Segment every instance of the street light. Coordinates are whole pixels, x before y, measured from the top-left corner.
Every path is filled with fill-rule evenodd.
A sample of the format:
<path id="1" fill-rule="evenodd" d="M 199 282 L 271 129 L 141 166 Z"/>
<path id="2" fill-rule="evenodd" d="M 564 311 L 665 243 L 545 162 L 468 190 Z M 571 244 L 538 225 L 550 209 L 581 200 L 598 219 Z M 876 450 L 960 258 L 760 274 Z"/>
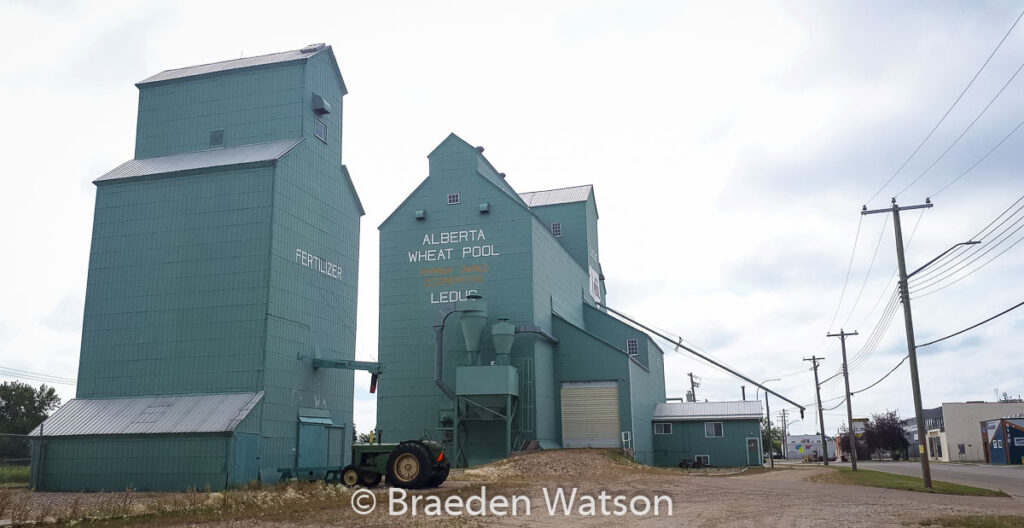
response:
<path id="1" fill-rule="evenodd" d="M 774 456 L 773 458 L 774 442 L 772 437 L 771 424 L 771 418 L 767 388 L 766 390 L 765 406 L 767 415 L 769 450 L 769 460 L 770 468 L 774 468 Z M 763 385 L 768 382 L 781 380 L 781 378 L 771 378 L 761 382 L 760 385 Z M 755 399 L 757 399 L 760 388 L 759 386 L 755 392 Z"/>
<path id="2" fill-rule="evenodd" d="M 973 245 L 978 244 L 981 242 L 971 240 L 973 241 L 962 242 L 954 245 L 939 255 L 920 267 L 916 270 L 908 274 L 907 277 L 908 279 L 912 277 L 919 272 L 923 270 L 947 254 L 954 249 L 960 246 L 969 245 Z"/>

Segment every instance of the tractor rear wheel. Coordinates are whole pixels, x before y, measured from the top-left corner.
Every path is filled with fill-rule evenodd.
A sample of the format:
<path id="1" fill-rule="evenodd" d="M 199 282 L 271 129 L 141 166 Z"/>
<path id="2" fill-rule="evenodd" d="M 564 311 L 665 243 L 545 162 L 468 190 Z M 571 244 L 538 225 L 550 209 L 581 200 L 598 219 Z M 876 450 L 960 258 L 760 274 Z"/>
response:
<path id="1" fill-rule="evenodd" d="M 378 473 L 374 472 L 362 472 L 362 475 L 360 481 L 362 485 L 368 488 L 372 488 L 377 486 L 382 480 L 382 475 Z"/>
<path id="2" fill-rule="evenodd" d="M 349 465 L 342 470 L 341 479 L 342 484 L 349 487 L 353 487 L 360 483 L 362 479 L 361 473 L 355 466 Z"/>
<path id="3" fill-rule="evenodd" d="M 428 450 L 421 444 L 417 442 L 400 443 L 390 455 L 387 462 L 387 480 L 390 485 L 401 488 L 418 488 L 424 485 L 432 473 L 432 466 Z"/>
<path id="4" fill-rule="evenodd" d="M 426 483 L 426 487 L 439 487 L 447 478 L 450 471 L 450 465 L 446 463 L 434 471 Z"/>

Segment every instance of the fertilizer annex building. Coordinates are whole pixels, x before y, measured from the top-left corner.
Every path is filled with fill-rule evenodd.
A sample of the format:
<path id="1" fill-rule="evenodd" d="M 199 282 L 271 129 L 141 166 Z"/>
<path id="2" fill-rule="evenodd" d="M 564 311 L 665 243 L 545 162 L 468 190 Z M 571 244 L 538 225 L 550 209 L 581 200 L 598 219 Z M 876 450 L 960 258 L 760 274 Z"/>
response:
<path id="1" fill-rule="evenodd" d="M 517 450 L 587 447 L 625 448 L 643 464 L 676 465 L 683 457 L 720 465 L 760 464 L 760 438 L 752 445 L 761 404 L 750 401 L 722 415 L 703 402 L 666 403 L 663 352 L 647 334 L 609 314 L 604 306 L 606 291 L 599 255 L 596 200 L 590 185 L 518 194 L 477 148 L 451 134 L 429 156 L 429 175 L 380 226 L 379 363 L 354 362 L 359 232 L 363 209 L 342 159 L 342 101 L 346 88 L 331 47 L 319 44 L 292 51 L 164 71 L 140 82 L 135 157 L 98 178 L 76 396 L 33 431 L 31 486 L 41 490 L 174 490 L 241 486 L 253 480 L 276 482 L 283 474 L 318 479 L 352 461 L 353 368 L 379 375 L 377 426 L 385 443 L 428 438 L 442 443 L 453 465 L 473 465 L 502 458 Z"/>

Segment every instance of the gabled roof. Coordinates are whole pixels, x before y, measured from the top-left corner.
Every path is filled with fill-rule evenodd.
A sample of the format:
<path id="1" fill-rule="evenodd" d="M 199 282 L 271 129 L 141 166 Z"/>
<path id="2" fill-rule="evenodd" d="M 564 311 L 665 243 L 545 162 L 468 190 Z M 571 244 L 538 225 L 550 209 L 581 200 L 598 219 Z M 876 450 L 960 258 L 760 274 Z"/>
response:
<path id="1" fill-rule="evenodd" d="M 589 184 L 586 185 L 539 191 L 520 193 L 519 195 L 528 206 L 534 207 L 587 201 L 593 192 L 593 186 Z"/>
<path id="2" fill-rule="evenodd" d="M 349 189 L 359 211 L 361 216 L 365 216 L 365 211 L 362 204 L 350 175 L 346 165 L 341 166 L 343 180 Z"/>
<path id="3" fill-rule="evenodd" d="M 479 150 L 455 134 L 451 132 L 443 141 L 428 154 L 428 159 L 434 155 L 443 148 L 455 144 L 458 148 L 471 149 L 476 157 L 478 169 L 475 173 L 493 185 L 512 198 L 514 202 L 529 212 L 529 208 L 519 195 L 505 180 L 482 154 Z M 429 175 L 380 223 L 378 230 L 389 222 L 418 192 L 430 179 Z M 485 170 L 478 170 L 482 163 Z"/>
<path id="4" fill-rule="evenodd" d="M 682 421 L 762 419 L 761 401 L 749 401 L 701 402 L 670 402 L 657 404 L 652 421 Z"/>
<path id="5" fill-rule="evenodd" d="M 479 149 L 473 146 L 458 136 L 454 133 L 450 133 L 437 147 L 428 154 L 428 159 L 432 157 L 435 153 L 447 146 L 454 144 L 461 148 L 472 150 L 474 153 L 479 167 L 482 163 L 485 170 L 477 170 L 477 174 L 497 187 L 514 199 L 518 203 L 525 206 L 526 204 L 515 190 L 509 185 L 505 179 L 482 154 L 482 147 Z"/>
<path id="6" fill-rule="evenodd" d="M 97 183 L 177 172 L 233 165 L 254 164 L 272 162 L 282 157 L 304 140 L 300 138 L 279 141 L 213 149 L 152 158 L 129 160 L 95 180 L 93 183 Z"/>
<path id="7" fill-rule="evenodd" d="M 256 56 L 235 59 L 174 69 L 164 70 L 135 84 L 140 87 L 144 85 L 185 78 L 218 73 L 232 70 L 249 68 L 282 63 L 304 61 L 319 53 L 327 53 L 334 57 L 331 47 L 321 43 L 307 45 L 301 49 Z M 343 94 L 347 92 L 344 82 L 341 78 L 339 70 L 338 74 Z"/>
<path id="8" fill-rule="evenodd" d="M 31 432 L 29 436 L 62 436 L 140 434 L 221 433 L 233 431 L 263 397 L 263 391 L 254 393 L 209 394 L 177 396 L 158 396 L 99 399 L 72 399 Z"/>

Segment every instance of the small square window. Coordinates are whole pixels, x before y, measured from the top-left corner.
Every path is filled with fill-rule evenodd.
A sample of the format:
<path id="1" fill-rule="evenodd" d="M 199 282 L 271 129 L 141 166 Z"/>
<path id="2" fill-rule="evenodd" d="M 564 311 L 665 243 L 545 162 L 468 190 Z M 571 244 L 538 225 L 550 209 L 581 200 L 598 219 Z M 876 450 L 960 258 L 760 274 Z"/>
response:
<path id="1" fill-rule="evenodd" d="M 700 463 L 701 465 L 706 466 L 710 466 L 710 456 L 708 455 L 696 455 L 695 457 L 695 461 Z"/>
<path id="2" fill-rule="evenodd" d="M 626 344 L 627 353 L 631 356 L 638 355 L 638 339 L 627 339 Z"/>
<path id="3" fill-rule="evenodd" d="M 562 231 L 560 222 L 555 222 L 551 223 L 551 232 L 555 237 L 559 237 L 562 235 Z"/>
<path id="4" fill-rule="evenodd" d="M 326 124 L 320 119 L 315 119 L 315 128 L 314 133 L 316 137 L 325 143 L 329 142 L 328 141 L 328 129 Z"/>
<path id="5" fill-rule="evenodd" d="M 722 422 L 705 422 L 705 438 L 718 438 L 723 437 L 723 427 Z"/>
<path id="6" fill-rule="evenodd" d="M 672 423 L 654 423 L 654 434 L 659 435 L 668 435 L 672 434 Z"/>
<path id="7" fill-rule="evenodd" d="M 219 147 L 223 146 L 224 142 L 224 130 L 215 130 L 210 132 L 209 137 L 209 147 Z"/>
<path id="8" fill-rule="evenodd" d="M 449 193 L 447 196 L 447 205 L 453 205 L 461 203 L 460 197 L 460 193 Z"/>

